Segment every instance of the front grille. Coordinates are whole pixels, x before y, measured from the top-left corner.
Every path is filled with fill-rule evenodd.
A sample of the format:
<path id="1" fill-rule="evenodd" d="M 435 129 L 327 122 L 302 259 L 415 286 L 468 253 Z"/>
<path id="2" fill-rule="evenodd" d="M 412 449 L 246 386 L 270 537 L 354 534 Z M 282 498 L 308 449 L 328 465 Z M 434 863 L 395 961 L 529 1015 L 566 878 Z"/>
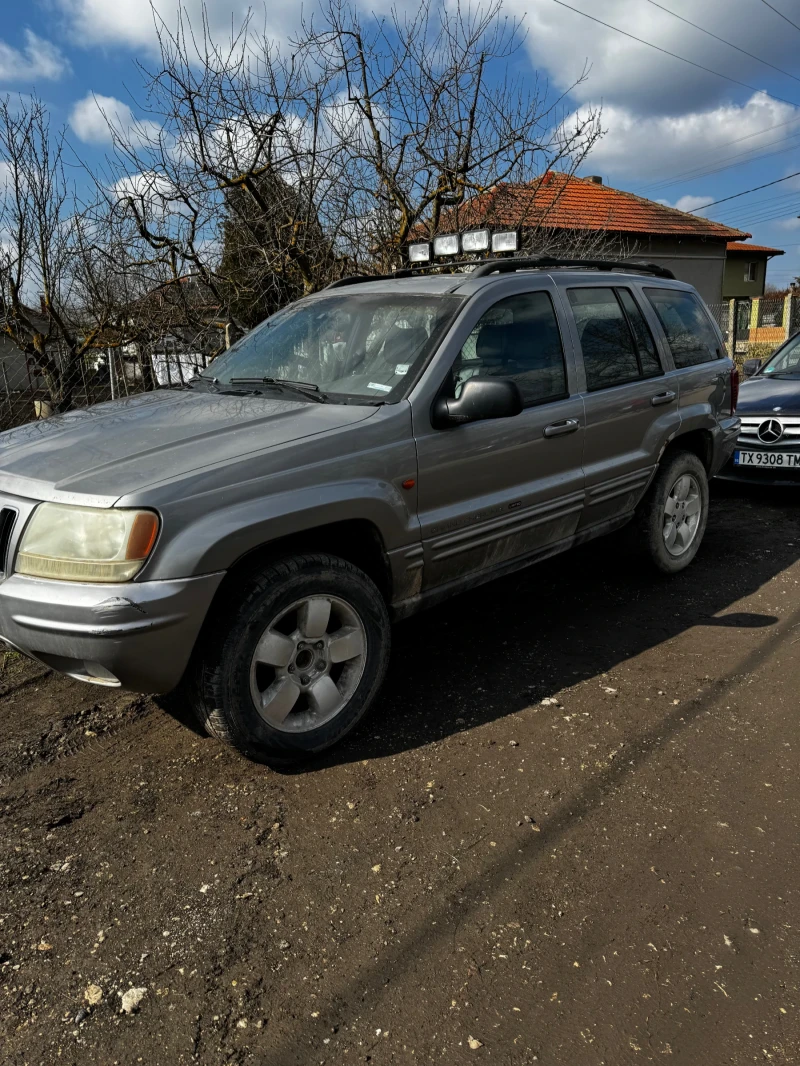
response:
<path id="1" fill-rule="evenodd" d="M 778 413 L 771 413 L 755 416 L 748 413 L 741 415 L 742 427 L 738 440 L 738 445 L 760 450 L 768 450 L 772 448 L 793 451 L 800 448 L 800 418 L 793 416 L 786 417 Z M 768 420 L 776 420 L 780 422 L 784 432 L 778 441 L 769 443 L 761 441 L 758 435 L 758 427 Z"/>
<path id="2" fill-rule="evenodd" d="M 0 509 L 0 574 L 5 573 L 7 568 L 9 544 L 17 513 L 13 508 L 4 507 Z"/>

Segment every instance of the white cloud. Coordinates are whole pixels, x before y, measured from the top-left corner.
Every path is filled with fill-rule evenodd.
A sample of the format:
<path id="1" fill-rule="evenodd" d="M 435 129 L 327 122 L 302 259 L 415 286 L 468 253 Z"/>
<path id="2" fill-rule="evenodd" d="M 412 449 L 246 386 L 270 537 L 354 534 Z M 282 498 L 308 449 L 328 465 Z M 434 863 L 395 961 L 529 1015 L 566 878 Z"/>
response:
<path id="1" fill-rule="evenodd" d="M 149 171 L 127 176 L 117 181 L 113 187 L 113 191 L 119 200 L 130 198 L 150 210 L 155 214 L 163 214 L 166 210 L 168 205 L 176 193 L 176 189 L 172 182 L 164 175 Z"/>
<path id="2" fill-rule="evenodd" d="M 583 168 L 584 172 L 612 173 L 630 179 L 654 182 L 661 178 L 701 169 L 708 159 L 721 166 L 728 160 L 759 149 L 775 150 L 800 132 L 800 109 L 768 99 L 760 95 L 754 95 L 742 105 L 726 104 L 707 110 L 690 112 L 674 116 L 642 116 L 629 107 L 609 106 L 603 109 L 602 123 L 607 133 L 592 150 Z"/>
<path id="3" fill-rule="evenodd" d="M 684 212 L 691 213 L 695 213 L 712 202 L 716 198 L 712 195 L 683 195 L 675 203 L 662 199 L 658 200 L 657 202 Z"/>
<path id="4" fill-rule="evenodd" d="M 24 49 L 17 49 L 0 39 L 0 82 L 9 83 L 30 83 L 39 80 L 58 80 L 71 70 L 69 62 L 55 45 L 26 28 Z"/>
<path id="5" fill-rule="evenodd" d="M 643 0 L 570 0 L 572 6 L 583 10 L 583 15 L 547 0 L 506 0 L 504 11 L 524 18 L 528 33 L 525 45 L 536 66 L 549 71 L 554 83 L 564 90 L 580 75 L 586 61 L 592 66 L 589 80 L 576 91 L 580 99 L 602 99 L 608 103 L 635 108 L 639 113 L 678 114 L 690 108 L 701 109 L 741 95 L 741 88 L 592 21 L 587 14 L 633 36 L 739 81 L 760 88 L 775 77 L 769 68 L 716 41 Z M 664 6 L 789 72 L 796 69 L 797 38 L 769 9 L 754 14 L 753 0 L 705 0 L 700 6 L 688 0 L 665 0 Z M 788 88 L 778 95 L 795 98 L 796 94 Z"/>
<path id="6" fill-rule="evenodd" d="M 147 0 L 55 0 L 56 5 L 62 10 L 72 35 L 81 45 L 120 44 L 136 48 L 154 49 L 158 43 L 153 11 L 169 25 L 174 25 L 178 8 L 198 31 L 205 12 L 213 37 L 223 41 L 230 38 L 232 27 L 239 27 L 254 7 L 248 0 L 186 0 L 180 5 L 174 0 L 153 0 L 152 9 Z M 273 36 L 284 37 L 298 26 L 301 7 L 297 0 L 271 0 L 266 18 L 256 17 L 253 26 L 258 30 L 265 29 Z"/>
<path id="7" fill-rule="evenodd" d="M 70 125 L 81 141 L 92 144 L 107 144 L 112 142 L 114 133 L 137 142 L 148 136 L 157 134 L 159 128 L 156 123 L 136 119 L 128 105 L 113 97 L 90 93 L 74 105 L 70 115 Z"/>

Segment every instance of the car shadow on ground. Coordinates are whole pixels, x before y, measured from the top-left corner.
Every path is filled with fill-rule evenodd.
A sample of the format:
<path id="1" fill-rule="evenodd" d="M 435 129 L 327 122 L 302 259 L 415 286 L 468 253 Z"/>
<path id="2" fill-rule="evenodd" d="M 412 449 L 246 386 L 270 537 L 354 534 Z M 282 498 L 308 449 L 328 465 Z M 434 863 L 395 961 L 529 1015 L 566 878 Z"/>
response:
<path id="1" fill-rule="evenodd" d="M 372 711 L 353 734 L 331 751 L 311 761 L 274 768 L 285 773 L 308 773 L 339 763 L 390 756 L 516 712 L 567 687 L 614 670 L 619 665 L 693 627 L 701 646 L 704 627 L 763 628 L 777 623 L 775 614 L 738 611 L 735 606 L 800 557 L 800 494 L 753 489 L 714 482 L 709 525 L 701 551 L 692 566 L 676 577 L 665 577 L 631 558 L 623 537 L 606 537 L 523 572 L 457 597 L 396 627 L 389 674 Z M 714 677 L 714 663 L 698 659 L 698 677 Z"/>
<path id="2" fill-rule="evenodd" d="M 486 901 L 500 899 L 525 870 L 551 855 L 564 837 L 610 798 L 635 773 L 705 715 L 726 704 L 741 677 L 757 672 L 765 661 L 791 640 L 800 622 L 800 602 L 788 595 L 777 613 L 736 609 L 736 604 L 800 558 L 798 501 L 715 490 L 714 511 L 703 552 L 688 573 L 666 581 L 632 565 L 617 541 L 600 542 L 514 580 L 505 581 L 454 601 L 398 629 L 393 664 L 384 694 L 359 732 L 322 759 L 298 772 L 311 772 L 319 766 L 389 755 L 498 718 L 530 704 L 533 698 L 609 671 L 627 659 L 692 628 L 697 628 L 699 697 L 646 717 L 626 744 L 626 758 L 607 764 L 561 802 L 533 833 L 483 863 L 458 890 L 443 894 L 407 938 L 390 945 L 334 989 L 340 1018 L 346 1004 L 353 1014 L 386 995 L 387 975 L 396 983 L 443 943 L 448 943 Z M 713 660 L 701 655 L 704 627 L 758 628 L 777 626 L 775 640 L 759 640 L 738 659 L 735 678 L 720 672 Z M 272 1048 L 271 1066 L 289 1066 L 296 1061 L 294 1035 Z M 680 1029 L 689 1047 L 699 1041 L 709 1013 L 701 1010 Z M 601 949 L 605 934 L 602 928 L 585 947 L 588 956 Z"/>

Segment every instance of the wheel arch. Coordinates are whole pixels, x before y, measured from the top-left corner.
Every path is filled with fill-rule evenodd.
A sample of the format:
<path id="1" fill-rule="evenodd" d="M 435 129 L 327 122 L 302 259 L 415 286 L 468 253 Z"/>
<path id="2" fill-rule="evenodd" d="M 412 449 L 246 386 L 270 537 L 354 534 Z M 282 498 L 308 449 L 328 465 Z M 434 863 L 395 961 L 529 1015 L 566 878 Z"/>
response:
<path id="1" fill-rule="evenodd" d="M 697 428 L 679 434 L 671 440 L 664 450 L 661 457 L 662 462 L 669 455 L 673 454 L 677 451 L 687 451 L 697 456 L 707 473 L 710 474 L 713 461 L 714 447 L 714 439 L 711 430 Z"/>
<path id="2" fill-rule="evenodd" d="M 364 518 L 350 518 L 323 524 L 278 537 L 251 548 L 239 556 L 230 567 L 216 595 L 224 595 L 233 586 L 239 584 L 253 571 L 282 556 L 315 553 L 323 553 L 338 556 L 358 567 L 375 583 L 385 601 L 390 603 L 392 592 L 391 569 L 381 533 L 374 523 Z"/>

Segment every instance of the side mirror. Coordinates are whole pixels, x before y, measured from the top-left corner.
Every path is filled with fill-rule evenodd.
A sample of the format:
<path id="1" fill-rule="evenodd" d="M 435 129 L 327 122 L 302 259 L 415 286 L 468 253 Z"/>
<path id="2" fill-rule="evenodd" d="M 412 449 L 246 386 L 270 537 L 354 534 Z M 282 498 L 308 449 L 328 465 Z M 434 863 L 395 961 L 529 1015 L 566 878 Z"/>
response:
<path id="1" fill-rule="evenodd" d="M 472 377 L 465 382 L 458 399 L 441 397 L 434 403 L 433 418 L 435 428 L 443 428 L 484 420 L 510 417 L 520 414 L 523 408 L 522 398 L 518 386 L 509 379 Z"/>
<path id="2" fill-rule="evenodd" d="M 742 365 L 743 373 L 745 377 L 752 377 L 759 369 L 762 364 L 762 360 L 755 358 L 744 361 Z"/>

